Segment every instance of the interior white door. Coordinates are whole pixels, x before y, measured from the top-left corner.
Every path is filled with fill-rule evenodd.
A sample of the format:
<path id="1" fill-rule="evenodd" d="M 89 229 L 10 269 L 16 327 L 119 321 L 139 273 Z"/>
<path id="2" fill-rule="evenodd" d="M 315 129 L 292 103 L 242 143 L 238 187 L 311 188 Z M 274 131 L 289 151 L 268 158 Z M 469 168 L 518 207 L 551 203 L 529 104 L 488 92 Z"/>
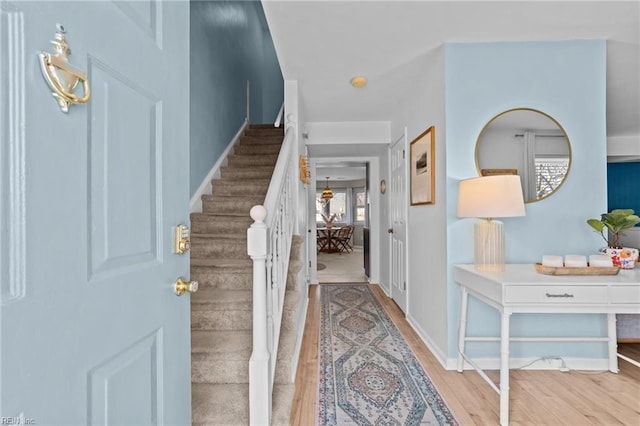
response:
<path id="1" fill-rule="evenodd" d="M 0 415 L 17 424 L 77 425 L 100 424 L 190 424 L 190 296 L 176 297 L 172 285 L 179 276 L 188 277 L 189 255 L 172 254 L 172 228 L 188 220 L 189 2 L 137 1 L 30 2 L 1 0 L 0 11 L 0 118 L 1 122 L 0 215 L 2 234 L 0 245 L 1 326 Z M 37 52 L 52 52 L 57 22 L 64 25 L 71 53 L 68 63 L 88 75 L 92 96 L 87 104 L 71 106 L 68 113 L 61 112 L 41 74 Z"/>
<path id="2" fill-rule="evenodd" d="M 406 217 L 407 209 L 406 182 L 405 137 L 402 137 L 390 147 L 389 157 L 390 161 L 391 183 L 389 187 L 389 208 L 391 224 L 389 229 L 391 245 L 391 294 L 393 299 L 403 312 L 406 312 L 407 300 L 406 267 Z"/>

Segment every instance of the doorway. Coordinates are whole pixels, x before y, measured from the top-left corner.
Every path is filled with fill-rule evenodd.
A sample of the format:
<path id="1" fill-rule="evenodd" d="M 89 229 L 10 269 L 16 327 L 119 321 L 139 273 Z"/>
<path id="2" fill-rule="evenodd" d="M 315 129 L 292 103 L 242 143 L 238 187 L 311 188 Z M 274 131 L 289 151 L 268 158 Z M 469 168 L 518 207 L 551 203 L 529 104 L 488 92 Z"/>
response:
<path id="1" fill-rule="evenodd" d="M 367 282 L 367 278 L 364 272 L 363 261 L 363 247 L 354 246 L 352 252 L 339 254 L 322 252 L 318 253 L 317 268 L 317 276 L 319 283 L 352 283 Z"/>
<path id="2" fill-rule="evenodd" d="M 350 158 L 322 158 L 310 159 L 311 185 L 308 192 L 308 238 L 309 266 L 308 276 L 310 283 L 329 282 L 378 282 L 379 272 L 379 262 L 373 262 L 369 276 L 364 274 L 364 229 L 366 225 L 379 230 L 378 199 L 377 194 L 370 194 L 368 181 L 378 178 L 378 158 Z M 339 246 L 324 247 L 319 238 L 327 237 L 327 220 L 331 220 L 333 229 L 353 225 L 354 229 L 348 250 L 340 250 Z M 379 259 L 378 241 L 370 245 L 371 259 Z M 325 205 L 321 197 L 327 187 L 333 196 Z"/>
<path id="3" fill-rule="evenodd" d="M 315 190 L 315 212 L 317 260 L 317 274 L 319 282 L 366 282 L 367 278 L 364 272 L 363 251 L 363 232 L 368 223 L 367 186 L 368 188 L 367 176 L 368 164 L 359 162 L 324 162 L 316 164 L 316 180 L 312 190 Z"/>

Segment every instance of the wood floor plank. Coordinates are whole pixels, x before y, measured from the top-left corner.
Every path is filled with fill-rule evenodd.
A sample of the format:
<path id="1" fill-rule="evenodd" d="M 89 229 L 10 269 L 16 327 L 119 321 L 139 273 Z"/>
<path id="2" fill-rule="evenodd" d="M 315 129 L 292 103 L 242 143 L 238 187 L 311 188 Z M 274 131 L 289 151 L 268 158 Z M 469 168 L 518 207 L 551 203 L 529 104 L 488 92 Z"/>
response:
<path id="1" fill-rule="evenodd" d="M 607 372 L 567 372 L 535 370 L 511 370 L 510 375 L 510 421 L 511 426 L 566 425 L 640 425 L 640 368 L 619 359 L 620 370 L 618 374 Z M 461 424 L 474 426 L 495 425 L 499 423 L 499 397 L 475 371 L 458 372 L 444 369 L 438 360 L 428 349 L 408 323 L 399 307 L 377 287 L 373 285 L 372 290 L 413 351 L 440 394 Z M 320 290 L 318 285 L 310 285 L 309 290 L 309 301 L 301 353 L 296 378 L 296 391 L 291 417 L 291 424 L 297 426 L 316 425 L 316 419 L 318 343 L 320 312 Z M 640 343 L 619 345 L 620 352 L 640 361 Z M 491 370 L 488 374 L 494 381 L 498 381 L 498 372 Z"/>

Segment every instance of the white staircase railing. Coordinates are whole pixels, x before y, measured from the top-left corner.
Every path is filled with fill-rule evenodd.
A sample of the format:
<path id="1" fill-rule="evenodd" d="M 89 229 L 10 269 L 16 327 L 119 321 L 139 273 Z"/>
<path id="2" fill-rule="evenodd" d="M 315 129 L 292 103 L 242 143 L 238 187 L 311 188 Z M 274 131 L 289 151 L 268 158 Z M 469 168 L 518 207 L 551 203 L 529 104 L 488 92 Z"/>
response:
<path id="1" fill-rule="evenodd" d="M 274 123 L 274 127 L 280 127 L 280 125 L 284 112 L 284 102 L 283 102 L 279 110 L 276 118 Z"/>
<path id="2" fill-rule="evenodd" d="M 249 404 L 251 425 L 269 425 L 271 420 L 273 384 L 274 380 L 278 345 L 282 316 L 294 221 L 295 217 L 294 212 L 295 170 L 291 165 L 296 138 L 294 125 L 287 125 L 282 146 L 263 205 L 257 205 L 252 208 L 250 214 L 254 222 L 247 231 L 247 243 L 248 253 L 253 261 L 253 350 L 249 364 Z"/>

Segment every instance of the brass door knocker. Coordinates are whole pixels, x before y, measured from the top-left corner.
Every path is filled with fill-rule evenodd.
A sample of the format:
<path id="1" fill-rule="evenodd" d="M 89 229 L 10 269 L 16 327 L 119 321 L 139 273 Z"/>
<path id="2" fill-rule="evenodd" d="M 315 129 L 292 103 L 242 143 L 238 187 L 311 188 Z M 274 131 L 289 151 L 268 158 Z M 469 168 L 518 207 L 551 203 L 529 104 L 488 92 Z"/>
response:
<path id="1" fill-rule="evenodd" d="M 57 31 L 55 37 L 51 42 L 54 46 L 56 53 L 39 52 L 38 55 L 42 73 L 45 80 L 53 91 L 52 95 L 56 100 L 62 112 L 67 113 L 71 104 L 79 104 L 86 103 L 91 97 L 89 82 L 86 74 L 70 66 L 68 62 L 68 57 L 71 52 L 66 40 L 65 31 L 63 25 L 57 24 Z M 82 96 L 75 94 L 75 87 L 82 81 L 83 92 Z"/>

